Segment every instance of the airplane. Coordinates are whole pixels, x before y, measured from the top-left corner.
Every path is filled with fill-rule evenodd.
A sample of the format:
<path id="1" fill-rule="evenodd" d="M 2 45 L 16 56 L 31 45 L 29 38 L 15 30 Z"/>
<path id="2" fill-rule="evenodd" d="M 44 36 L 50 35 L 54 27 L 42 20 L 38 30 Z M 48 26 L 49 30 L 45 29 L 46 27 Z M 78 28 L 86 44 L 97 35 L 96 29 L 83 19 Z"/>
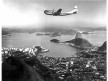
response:
<path id="1" fill-rule="evenodd" d="M 75 6 L 73 10 L 68 12 L 60 12 L 62 11 L 61 7 L 60 9 L 57 10 L 59 11 L 54 11 L 54 9 L 52 10 L 46 10 L 43 12 L 47 15 L 60 16 L 64 16 L 68 15 L 77 14 L 78 12 L 77 6 Z"/>

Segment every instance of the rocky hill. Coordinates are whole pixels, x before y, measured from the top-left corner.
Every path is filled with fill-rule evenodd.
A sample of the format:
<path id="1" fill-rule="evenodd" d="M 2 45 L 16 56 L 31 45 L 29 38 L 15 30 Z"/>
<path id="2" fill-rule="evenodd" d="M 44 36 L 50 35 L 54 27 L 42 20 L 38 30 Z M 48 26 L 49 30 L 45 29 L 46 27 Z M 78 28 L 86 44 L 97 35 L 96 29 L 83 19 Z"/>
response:
<path id="1" fill-rule="evenodd" d="M 93 45 L 85 39 L 83 38 L 78 38 L 68 41 L 66 41 L 66 43 L 70 43 L 74 44 L 74 46 L 83 48 L 92 47 Z"/>
<path id="2" fill-rule="evenodd" d="M 98 49 L 98 51 L 106 51 L 107 43 L 106 41 L 105 41 L 102 46 L 101 45 Z"/>
<path id="3" fill-rule="evenodd" d="M 2 67 L 2 81 L 61 81 L 61 79 L 59 79 L 59 78 L 55 76 L 54 78 L 54 76 L 56 73 L 52 70 L 48 69 L 46 66 L 42 65 L 38 59 L 35 58 L 37 57 L 25 58 L 14 57 L 11 57 L 7 58 L 4 62 L 3 60 Z"/>
<path id="4" fill-rule="evenodd" d="M 50 41 L 50 42 L 59 43 L 61 42 L 57 39 L 53 39 L 51 40 Z"/>
<path id="5" fill-rule="evenodd" d="M 75 38 L 75 39 L 80 38 L 82 38 L 82 36 L 80 32 L 77 32 Z"/>

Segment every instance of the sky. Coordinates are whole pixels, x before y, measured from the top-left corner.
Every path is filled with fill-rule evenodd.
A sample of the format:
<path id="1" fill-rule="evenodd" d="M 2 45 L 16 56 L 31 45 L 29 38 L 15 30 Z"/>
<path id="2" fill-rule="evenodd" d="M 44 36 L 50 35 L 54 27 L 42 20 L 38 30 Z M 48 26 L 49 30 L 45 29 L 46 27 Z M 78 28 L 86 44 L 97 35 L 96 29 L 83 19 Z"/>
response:
<path id="1" fill-rule="evenodd" d="M 17 27 L 21 28 L 22 27 L 29 27 L 29 26 L 38 28 L 40 27 L 44 27 L 51 26 L 49 27 L 58 26 L 65 26 L 82 27 L 105 27 L 106 25 L 106 0 L 3 0 L 2 9 L 2 26 L 5 27 Z M 52 16 L 44 14 L 44 10 L 53 10 L 51 9 L 57 10 L 61 7 L 63 12 L 71 11 L 74 7 L 74 6 L 78 6 L 78 14 L 75 14 L 67 16 Z"/>

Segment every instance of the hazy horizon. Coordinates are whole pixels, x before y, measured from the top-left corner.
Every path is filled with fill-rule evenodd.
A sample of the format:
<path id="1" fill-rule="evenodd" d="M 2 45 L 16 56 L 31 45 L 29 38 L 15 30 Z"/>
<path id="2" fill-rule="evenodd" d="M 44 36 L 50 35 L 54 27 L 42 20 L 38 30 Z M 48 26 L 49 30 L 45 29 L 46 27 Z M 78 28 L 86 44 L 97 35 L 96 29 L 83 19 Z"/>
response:
<path id="1" fill-rule="evenodd" d="M 11 33 L 30 33 L 43 32 L 61 32 L 59 33 L 64 32 L 66 33 L 64 34 L 69 34 L 69 35 L 73 33 L 82 31 L 89 32 L 102 31 L 106 31 L 106 27 L 99 27 L 95 28 L 89 27 L 51 27 L 37 28 L 17 28 L 13 27 L 15 28 L 2 28 L 2 33 L 6 32 Z"/>

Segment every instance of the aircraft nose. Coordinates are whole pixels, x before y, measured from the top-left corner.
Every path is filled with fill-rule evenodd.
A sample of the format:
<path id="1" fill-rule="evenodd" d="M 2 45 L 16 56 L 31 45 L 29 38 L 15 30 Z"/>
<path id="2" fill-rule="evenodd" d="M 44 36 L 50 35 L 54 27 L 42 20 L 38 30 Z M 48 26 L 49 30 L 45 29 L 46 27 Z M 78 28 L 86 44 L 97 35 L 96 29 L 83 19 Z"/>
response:
<path id="1" fill-rule="evenodd" d="M 44 12 L 46 15 L 47 10 L 45 10 Z"/>

